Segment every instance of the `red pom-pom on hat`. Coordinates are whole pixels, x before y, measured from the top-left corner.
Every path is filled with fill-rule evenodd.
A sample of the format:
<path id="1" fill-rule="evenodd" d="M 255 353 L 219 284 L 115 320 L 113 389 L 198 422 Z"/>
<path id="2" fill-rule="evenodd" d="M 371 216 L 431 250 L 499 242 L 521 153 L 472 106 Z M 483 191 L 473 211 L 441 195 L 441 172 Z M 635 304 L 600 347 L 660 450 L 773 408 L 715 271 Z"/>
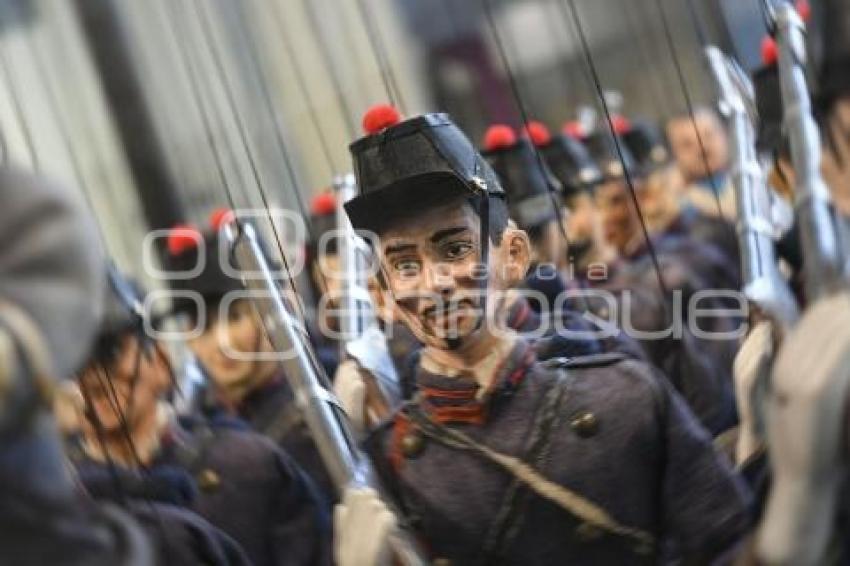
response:
<path id="1" fill-rule="evenodd" d="M 811 10 L 811 6 L 808 0 L 797 0 L 795 3 L 795 8 L 801 18 L 805 22 L 809 22 L 811 18 L 812 11 Z"/>
<path id="2" fill-rule="evenodd" d="M 490 151 L 509 148 L 514 146 L 517 142 L 516 134 L 511 127 L 503 124 L 497 124 L 489 127 L 485 133 L 483 146 L 486 151 Z"/>
<path id="3" fill-rule="evenodd" d="M 224 207 L 214 210 L 209 217 L 209 224 L 213 230 L 218 231 L 222 226 L 235 220 L 235 214 L 231 209 Z"/>
<path id="4" fill-rule="evenodd" d="M 367 110 L 363 117 L 362 124 L 365 133 L 370 135 L 376 134 L 389 127 L 396 125 L 402 120 L 399 111 L 393 106 L 386 104 L 380 105 L 376 105 Z"/>
<path id="5" fill-rule="evenodd" d="M 337 206 L 337 200 L 334 194 L 330 193 L 322 193 L 313 198 L 311 205 L 311 213 L 315 216 L 323 216 L 335 213 Z"/>
<path id="6" fill-rule="evenodd" d="M 761 43 L 761 53 L 762 61 L 765 65 L 770 66 L 776 64 L 778 57 L 778 48 L 774 39 L 769 36 L 765 36 Z"/>
<path id="7" fill-rule="evenodd" d="M 549 130 L 542 122 L 536 121 L 530 121 L 525 127 L 525 133 L 535 146 L 544 146 L 551 142 L 551 134 Z"/>
<path id="8" fill-rule="evenodd" d="M 177 256 L 188 250 L 196 248 L 202 240 L 202 236 L 196 227 L 186 224 L 174 226 L 171 230 L 167 242 L 167 249 L 172 256 Z"/>
<path id="9" fill-rule="evenodd" d="M 628 132 L 631 128 L 631 123 L 628 119 L 621 115 L 618 114 L 611 117 L 611 124 L 613 128 L 615 134 L 622 135 Z"/>
<path id="10" fill-rule="evenodd" d="M 568 121 L 563 125 L 562 129 L 562 133 L 570 137 L 577 139 L 581 139 L 586 137 L 587 133 L 584 127 L 581 122 L 577 121 Z"/>

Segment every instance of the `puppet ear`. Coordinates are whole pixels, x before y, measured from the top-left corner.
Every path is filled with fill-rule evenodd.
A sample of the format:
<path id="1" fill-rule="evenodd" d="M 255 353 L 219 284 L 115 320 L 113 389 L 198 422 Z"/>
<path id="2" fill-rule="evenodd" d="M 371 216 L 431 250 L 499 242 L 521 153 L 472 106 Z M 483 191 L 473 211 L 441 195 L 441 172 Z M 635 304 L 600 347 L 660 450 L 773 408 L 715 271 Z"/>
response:
<path id="1" fill-rule="evenodd" d="M 504 288 L 510 288 L 514 287 L 523 281 L 529 268 L 531 259 L 531 244 L 526 231 L 509 228 L 505 230 L 501 247 L 502 265 L 500 270 L 502 274 Z"/>

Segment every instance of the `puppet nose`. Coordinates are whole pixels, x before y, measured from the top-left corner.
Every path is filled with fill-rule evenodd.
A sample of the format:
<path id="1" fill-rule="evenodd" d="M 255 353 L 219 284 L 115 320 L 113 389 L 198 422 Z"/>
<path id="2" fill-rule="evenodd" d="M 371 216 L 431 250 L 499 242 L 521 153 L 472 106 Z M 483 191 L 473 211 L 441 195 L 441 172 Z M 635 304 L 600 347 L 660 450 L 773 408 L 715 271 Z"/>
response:
<path id="1" fill-rule="evenodd" d="M 443 296 L 451 295 L 456 287 L 456 282 L 449 265 L 438 263 L 426 266 L 426 285 L 429 292 Z"/>

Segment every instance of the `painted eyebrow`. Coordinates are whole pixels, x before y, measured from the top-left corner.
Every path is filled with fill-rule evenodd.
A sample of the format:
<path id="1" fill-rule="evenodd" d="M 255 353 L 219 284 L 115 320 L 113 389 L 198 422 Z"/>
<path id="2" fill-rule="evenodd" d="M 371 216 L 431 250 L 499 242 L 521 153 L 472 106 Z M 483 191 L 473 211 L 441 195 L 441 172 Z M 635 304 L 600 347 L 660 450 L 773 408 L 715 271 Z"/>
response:
<path id="1" fill-rule="evenodd" d="M 400 253 L 416 249 L 416 245 L 408 243 L 398 243 L 400 244 L 391 245 L 387 247 L 384 251 L 385 255 L 390 255 L 396 253 Z"/>
<path id="2" fill-rule="evenodd" d="M 469 228 L 466 226 L 459 226 L 442 230 L 441 230 L 432 235 L 429 239 L 430 243 L 435 243 L 445 238 L 464 232 L 469 231 Z"/>

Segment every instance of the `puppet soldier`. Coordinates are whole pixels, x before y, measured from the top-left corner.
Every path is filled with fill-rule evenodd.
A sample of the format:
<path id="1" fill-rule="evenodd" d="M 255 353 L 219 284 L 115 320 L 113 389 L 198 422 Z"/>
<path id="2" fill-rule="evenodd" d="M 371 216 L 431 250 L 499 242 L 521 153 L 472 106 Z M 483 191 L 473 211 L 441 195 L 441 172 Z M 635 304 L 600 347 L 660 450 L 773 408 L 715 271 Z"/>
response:
<path id="1" fill-rule="evenodd" d="M 845 564 L 850 554 L 847 543 L 848 510 L 847 401 L 850 390 L 850 335 L 847 331 L 850 311 L 846 275 L 823 276 L 832 286 L 827 293 L 805 288 L 806 308 L 797 324 L 782 337 L 778 348 L 771 339 L 759 354 L 766 358 L 770 368 L 770 391 L 761 408 L 765 413 L 765 433 L 769 457 L 769 496 L 757 534 L 758 564 Z M 806 30 L 812 35 L 822 32 L 823 56 L 817 67 L 817 95 L 812 97 L 819 115 L 822 148 L 813 143 L 794 148 L 810 159 L 820 151 L 820 175 L 830 191 L 835 211 L 847 213 L 847 132 L 850 85 L 847 80 L 850 57 L 848 6 L 847 0 L 831 0 L 820 4 L 822 28 Z M 771 114 L 776 118 L 774 138 L 763 136 L 787 156 L 788 139 L 782 139 L 782 132 L 791 137 L 797 124 L 788 124 L 780 130 L 782 104 L 808 112 L 807 96 L 785 91 L 780 102 L 765 88 L 756 91 L 775 103 L 761 101 L 760 108 L 774 109 L 759 116 L 769 121 L 761 129 L 769 135 Z M 812 253 L 820 233 L 835 229 L 822 220 L 801 237 L 806 254 Z M 800 38 L 802 22 L 786 10 L 777 29 L 790 30 Z M 799 42 L 789 62 L 802 66 L 806 61 Z M 773 74 L 775 69 L 760 70 L 755 83 L 764 85 L 765 73 Z M 793 171 L 786 162 L 784 168 L 793 185 Z M 819 175 L 815 169 L 802 182 L 810 182 Z M 806 3 L 796 5 L 804 21 Z M 776 61 L 776 52 L 766 62 L 770 68 Z M 816 258 L 803 254 L 804 263 Z"/>
<path id="2" fill-rule="evenodd" d="M 343 227 L 338 227 L 337 210 L 337 196 L 332 193 L 323 193 L 314 198 L 311 208 L 312 237 L 308 252 L 312 280 L 319 306 L 317 310 L 319 338 L 311 336 L 316 344 L 320 361 L 330 357 L 330 349 L 338 357 L 340 349 L 339 342 L 328 338 L 325 331 L 332 333 L 340 333 L 338 315 L 339 300 L 343 292 L 343 280 L 346 276 L 342 269 L 342 262 L 339 256 L 339 239 L 347 236 Z M 420 347 L 419 343 L 406 327 L 392 320 L 381 307 L 380 296 L 376 293 L 377 281 L 375 277 L 368 277 L 367 285 L 372 299 L 373 314 L 386 339 L 388 351 L 397 371 L 403 371 L 412 353 Z M 334 371 L 329 370 L 327 375 L 334 375 Z"/>
<path id="3" fill-rule="evenodd" d="M 670 166 L 667 149 L 661 133 L 652 123 L 641 120 L 630 121 L 628 129 L 622 134 L 622 141 L 634 159 L 638 170 L 645 179 L 640 201 L 651 233 L 657 237 L 672 236 L 677 237 L 684 236 L 715 247 L 727 258 L 725 269 L 732 278 L 739 264 L 738 242 L 734 228 L 725 218 L 706 214 L 695 208 L 683 207 L 681 201 L 677 199 L 671 178 L 676 175 Z M 736 277 L 726 283 L 732 288 L 739 288 L 740 282 Z"/>
<path id="4" fill-rule="evenodd" d="M 334 500 L 335 490 L 294 399 L 278 361 L 274 357 L 263 327 L 249 300 L 243 297 L 228 304 L 223 302 L 230 294 L 244 289 L 240 280 L 227 274 L 220 259 L 218 222 L 227 215 L 215 214 L 211 221 L 212 229 L 200 232 L 191 227 L 173 229 L 166 265 L 171 272 L 189 272 L 201 261 L 204 267 L 196 276 L 173 281 L 175 289 L 198 293 L 201 300 L 200 306 L 191 300 L 177 299 L 175 308 L 186 315 L 193 327 L 203 322 L 204 327 L 199 337 L 189 341 L 189 345 L 212 382 L 215 399 L 209 403 L 211 410 L 222 410 L 245 421 L 254 430 L 270 438 L 295 460 L 314 482 L 327 500 Z"/>
<path id="5" fill-rule="evenodd" d="M 686 205 L 710 216 L 721 216 L 733 222 L 736 214 L 734 192 L 731 187 L 729 172 L 729 146 L 726 132 L 717 115 L 709 108 L 696 108 L 692 114 L 682 114 L 669 120 L 666 127 L 667 135 L 673 155 L 685 184 L 679 191 Z M 721 205 L 718 209 L 718 198 Z"/>
<path id="6" fill-rule="evenodd" d="M 529 235 L 532 253 L 532 265 L 524 286 L 531 291 L 541 294 L 540 299 L 528 298 L 537 312 L 552 311 L 555 307 L 558 296 L 566 288 L 558 270 L 558 266 L 566 255 L 563 238 L 560 234 L 557 215 L 559 211 L 554 199 L 557 194 L 557 182 L 543 162 L 538 159 L 531 141 L 522 136 L 518 138 L 510 127 L 505 125 L 493 125 L 486 131 L 482 154 L 496 173 L 505 191 L 511 219 Z M 542 125 L 535 123 L 535 132 L 542 136 L 547 132 L 541 131 Z"/>
<path id="7" fill-rule="evenodd" d="M 532 122 L 526 126 L 527 137 L 517 137 L 509 126 L 494 125 L 485 133 L 485 150 L 481 153 L 494 170 L 504 191 L 510 217 L 529 236 L 532 253 L 531 267 L 523 283 L 510 301 L 506 323 L 513 330 L 528 333 L 528 338 L 545 338 L 535 342 L 538 358 L 545 359 L 557 356 L 571 357 L 613 350 L 628 352 L 639 359 L 642 355 L 639 346 L 620 333 L 615 337 L 604 331 L 582 315 L 584 304 L 567 293 L 568 287 L 557 267 L 567 253 L 563 248 L 566 242 L 559 225 L 560 208 L 557 202 L 559 183 L 537 153 L 535 146 L 543 147 L 551 143 L 552 136 L 541 122 Z"/>
<path id="8" fill-rule="evenodd" d="M 197 418 L 177 419 L 164 399 L 173 386 L 170 363 L 162 345 L 146 334 L 142 303 L 131 284 L 114 269 L 110 271 L 112 301 L 98 337 L 97 347 L 80 374 L 80 387 L 86 406 L 81 455 L 76 460 L 77 470 L 90 493 L 105 498 L 161 501 L 191 510 L 234 538 L 254 565 L 321 564 L 329 542 L 327 511 L 311 483 L 294 462 L 269 440 L 243 427 L 214 425 Z"/>
<path id="9" fill-rule="evenodd" d="M 412 525 L 435 557 L 456 564 L 592 564 L 657 563 L 667 551 L 697 562 L 708 562 L 733 548 L 746 526 L 745 493 L 681 399 L 645 365 L 613 354 L 540 363 L 527 343 L 499 321 L 505 290 L 519 283 L 526 274 L 531 254 L 527 234 L 509 226 L 504 193 L 492 169 L 445 114 L 427 114 L 401 122 L 391 107 L 370 110 L 364 121 L 369 134 L 351 145 L 361 195 L 345 205 L 355 228 L 373 231 L 380 239 L 378 254 L 386 275 L 386 291 L 400 318 L 425 345 L 416 374 L 418 393 L 386 426 L 377 430 L 368 444 L 373 458 Z"/>
<path id="10" fill-rule="evenodd" d="M 743 330 L 741 317 L 730 316 L 730 311 L 743 309 L 731 292 L 736 290 L 737 270 L 721 252 L 712 246 L 702 244 L 682 235 L 674 234 L 647 240 L 641 225 L 641 211 L 634 206 L 633 196 L 640 204 L 645 188 L 643 174 L 622 142 L 618 151 L 613 137 L 600 133 L 588 138 L 588 146 L 604 174 L 604 181 L 594 190 L 607 239 L 620 253 L 620 261 L 612 279 L 597 288 L 616 294 L 625 332 L 640 341 L 652 362 L 667 375 L 709 431 L 717 436 L 736 424 L 731 373 L 732 362 L 737 346 L 737 332 Z M 698 308 L 709 314 L 703 317 L 697 316 Z"/>
<path id="11" fill-rule="evenodd" d="M 332 297 L 323 300 L 338 289 L 340 279 L 333 277 L 340 269 L 337 254 L 337 239 L 326 235 L 332 233 L 336 226 L 336 198 L 331 192 L 324 192 L 311 201 L 310 229 L 310 240 L 307 247 L 306 261 L 309 268 L 313 293 L 316 300 L 316 311 L 310 334 L 318 358 L 328 375 L 333 375 L 339 363 L 340 350 L 338 342 L 333 337 L 334 333 L 340 333 L 338 318 L 329 315 L 335 310 L 336 304 Z"/>
<path id="12" fill-rule="evenodd" d="M 604 238 L 601 225 L 594 203 L 593 188 L 602 179 L 602 174 L 581 140 L 586 137 L 579 124 L 568 122 L 561 133 L 551 136 L 547 142 L 536 143 L 548 166 L 561 185 L 562 214 L 563 222 L 569 242 L 567 271 L 569 278 L 581 281 L 598 277 L 604 279 L 617 254 Z"/>

